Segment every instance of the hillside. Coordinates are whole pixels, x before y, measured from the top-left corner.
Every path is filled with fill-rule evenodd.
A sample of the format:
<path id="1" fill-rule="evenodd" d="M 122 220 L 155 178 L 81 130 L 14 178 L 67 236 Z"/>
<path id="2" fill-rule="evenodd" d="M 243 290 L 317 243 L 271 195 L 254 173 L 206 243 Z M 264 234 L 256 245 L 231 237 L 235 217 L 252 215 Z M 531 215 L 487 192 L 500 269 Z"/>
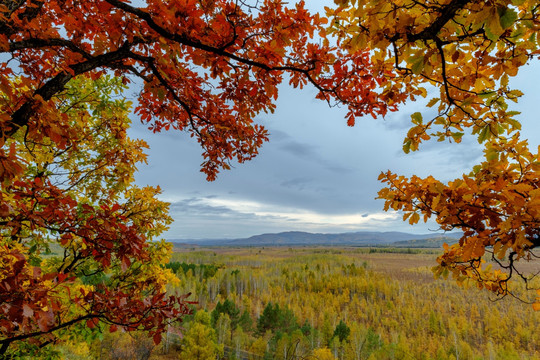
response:
<path id="1" fill-rule="evenodd" d="M 444 242 L 449 243 L 456 243 L 462 233 L 430 234 L 413 234 L 401 232 L 360 232 L 328 234 L 291 231 L 289 232 L 271 233 L 252 236 L 248 238 L 234 239 L 213 239 L 169 240 L 179 246 L 189 246 L 193 245 L 206 246 L 312 246 L 316 245 L 323 246 L 385 246 L 408 247 L 441 247 Z"/>

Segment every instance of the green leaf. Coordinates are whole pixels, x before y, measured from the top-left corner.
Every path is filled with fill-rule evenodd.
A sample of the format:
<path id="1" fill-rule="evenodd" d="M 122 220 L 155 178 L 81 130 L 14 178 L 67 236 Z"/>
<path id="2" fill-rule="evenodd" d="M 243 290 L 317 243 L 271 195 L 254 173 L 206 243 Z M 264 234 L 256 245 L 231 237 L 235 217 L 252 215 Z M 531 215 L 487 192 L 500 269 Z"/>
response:
<path id="1" fill-rule="evenodd" d="M 490 40 L 494 42 L 498 40 L 499 36 L 499 35 L 493 33 L 490 27 L 486 27 L 485 31 L 486 37 Z"/>
<path id="2" fill-rule="evenodd" d="M 503 76 L 501 78 L 501 87 L 506 88 L 508 87 L 509 82 L 509 78 L 507 74 L 503 74 Z"/>
<path id="3" fill-rule="evenodd" d="M 164 100 L 165 96 L 165 90 L 160 87 L 161 88 L 157 88 L 156 94 L 159 100 L 162 101 Z"/>
<path id="4" fill-rule="evenodd" d="M 502 14 L 499 19 L 502 29 L 506 29 L 513 25 L 517 19 L 517 14 L 513 9 L 505 8 L 502 13 Z"/>
<path id="5" fill-rule="evenodd" d="M 498 10 L 490 9 L 490 15 L 487 20 L 485 25 L 485 33 L 489 40 L 493 41 L 497 41 L 504 31 L 505 30 L 501 27 L 500 20 L 500 16 Z"/>
<path id="6" fill-rule="evenodd" d="M 466 107 L 471 105 L 473 101 L 474 100 L 472 96 L 466 96 L 468 97 L 464 98 L 461 104 L 462 107 Z"/>
<path id="7" fill-rule="evenodd" d="M 521 128 L 521 123 L 517 120 L 512 118 L 508 118 L 507 120 L 506 118 L 506 122 L 510 124 L 513 130 L 520 130 Z M 510 113 L 514 113 L 512 112 L 509 113 L 510 116 Z M 519 113 L 518 111 L 517 113 Z"/>
<path id="8" fill-rule="evenodd" d="M 442 274 L 441 274 L 444 279 L 447 279 L 449 274 L 449 272 L 448 268 L 445 267 L 442 271 Z"/>
<path id="9" fill-rule="evenodd" d="M 451 135 L 455 142 L 459 143 L 460 141 L 461 143 L 461 140 L 464 134 L 463 132 L 453 132 Z"/>
<path id="10" fill-rule="evenodd" d="M 493 149 L 489 149 L 486 153 L 486 159 L 487 161 L 491 161 L 498 160 L 499 156 L 499 152 Z"/>
<path id="11" fill-rule="evenodd" d="M 416 112 L 411 115 L 411 120 L 413 124 L 418 125 L 422 124 L 423 120 L 422 114 L 420 112 Z"/>
<path id="12" fill-rule="evenodd" d="M 486 91 L 488 92 L 483 92 L 478 94 L 479 97 L 484 100 L 488 100 L 494 98 L 496 96 L 496 92 L 492 91 Z"/>
<path id="13" fill-rule="evenodd" d="M 447 122 L 445 118 L 441 116 L 440 116 L 435 119 L 434 124 L 437 125 L 446 126 Z"/>
<path id="14" fill-rule="evenodd" d="M 412 143 L 411 139 L 407 139 L 404 141 L 403 150 L 404 152 L 408 154 L 410 152 L 411 144 Z"/>
<path id="15" fill-rule="evenodd" d="M 481 143 L 489 139 L 491 135 L 490 128 L 490 127 L 491 126 L 487 125 L 483 127 L 479 134 L 478 138 L 478 142 Z"/>
<path id="16" fill-rule="evenodd" d="M 508 92 L 507 95 L 511 100 L 514 100 L 519 97 L 523 96 L 523 92 L 519 90 L 512 90 Z"/>
<path id="17" fill-rule="evenodd" d="M 411 71 L 416 75 L 420 74 L 424 67 L 424 56 L 422 55 L 420 55 L 415 58 L 412 58 L 408 60 L 411 62 Z"/>

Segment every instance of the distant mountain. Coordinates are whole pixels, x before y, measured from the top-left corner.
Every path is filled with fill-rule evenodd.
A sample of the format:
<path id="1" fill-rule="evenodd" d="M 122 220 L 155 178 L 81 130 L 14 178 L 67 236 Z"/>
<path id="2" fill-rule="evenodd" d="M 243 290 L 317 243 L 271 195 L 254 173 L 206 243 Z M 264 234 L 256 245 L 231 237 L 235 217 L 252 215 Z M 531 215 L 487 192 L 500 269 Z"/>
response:
<path id="1" fill-rule="evenodd" d="M 264 234 L 252 236 L 248 238 L 234 239 L 209 239 L 187 240 L 169 240 L 182 246 L 196 245 L 205 246 L 312 246 L 316 245 L 323 246 L 385 246 L 408 247 L 441 247 L 444 242 L 451 243 L 456 243 L 462 233 L 430 234 L 422 234 L 422 235 L 399 232 L 371 232 L 365 231 L 361 232 L 329 234 L 301 232 L 297 231 L 288 232 Z"/>

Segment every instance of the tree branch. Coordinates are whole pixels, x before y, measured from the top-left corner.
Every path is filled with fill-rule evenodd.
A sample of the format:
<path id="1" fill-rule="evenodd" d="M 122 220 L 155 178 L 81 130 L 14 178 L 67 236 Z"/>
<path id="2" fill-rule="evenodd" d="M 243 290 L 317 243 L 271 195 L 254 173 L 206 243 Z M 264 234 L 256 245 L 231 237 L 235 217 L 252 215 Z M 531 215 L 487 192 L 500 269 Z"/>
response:
<path id="1" fill-rule="evenodd" d="M 76 76 L 106 65 L 120 61 L 129 57 L 130 51 L 130 47 L 134 44 L 125 42 L 120 48 L 115 51 L 93 57 L 86 61 L 76 64 L 70 66 L 70 72 L 63 71 L 48 81 L 41 87 L 35 91 L 34 96 L 39 96 L 45 101 L 49 100 L 56 94 L 64 90 L 65 86 L 72 78 Z M 20 128 L 24 126 L 28 123 L 29 119 L 33 112 L 36 101 L 29 100 L 11 115 L 10 129 L 3 135 L 10 137 Z"/>

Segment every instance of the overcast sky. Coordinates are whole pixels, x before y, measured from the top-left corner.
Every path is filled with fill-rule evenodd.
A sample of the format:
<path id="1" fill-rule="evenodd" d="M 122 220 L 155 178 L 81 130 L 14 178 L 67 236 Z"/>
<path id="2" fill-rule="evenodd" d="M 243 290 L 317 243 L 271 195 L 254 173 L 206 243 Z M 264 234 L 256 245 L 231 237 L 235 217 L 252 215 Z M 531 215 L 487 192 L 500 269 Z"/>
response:
<path id="1" fill-rule="evenodd" d="M 171 203 L 170 212 L 175 221 L 163 236 L 167 239 L 224 238 L 246 237 L 263 233 L 295 230 L 328 233 L 362 231 L 404 231 L 414 233 L 427 233 L 438 228 L 435 223 L 412 225 L 402 222 L 402 214 L 382 211 L 384 201 L 375 199 L 382 184 L 376 180 L 381 171 L 391 170 L 397 174 L 426 176 L 430 174 L 441 180 L 452 180 L 470 169 L 481 160 L 481 148 L 474 137 L 464 137 L 462 144 L 430 142 L 423 145 L 417 153 L 403 154 L 401 146 L 409 125 L 411 112 L 421 111 L 425 117 L 430 114 L 424 107 L 425 101 L 410 103 L 383 119 L 361 118 L 353 128 L 346 126 L 345 109 L 329 108 L 326 103 L 314 99 L 316 92 L 311 88 L 296 90 L 284 85 L 280 89 L 276 112 L 272 114 L 261 114 L 255 119 L 270 131 L 270 141 L 264 144 L 258 157 L 248 163 L 236 165 L 232 170 L 222 172 L 214 182 L 206 182 L 204 174 L 199 171 L 202 160 L 199 145 L 185 133 L 170 131 L 154 135 L 135 119 L 130 136 L 144 139 L 150 144 L 148 166 L 140 166 L 136 179 L 138 185 L 159 185 L 164 192 L 160 198 Z M 526 94 L 514 108 L 522 112 L 523 135 L 529 138 L 532 150 L 540 143 L 540 129 L 535 117 L 540 98 L 533 84 L 536 72 L 532 66 L 522 70 L 510 85 L 521 89 Z"/>

